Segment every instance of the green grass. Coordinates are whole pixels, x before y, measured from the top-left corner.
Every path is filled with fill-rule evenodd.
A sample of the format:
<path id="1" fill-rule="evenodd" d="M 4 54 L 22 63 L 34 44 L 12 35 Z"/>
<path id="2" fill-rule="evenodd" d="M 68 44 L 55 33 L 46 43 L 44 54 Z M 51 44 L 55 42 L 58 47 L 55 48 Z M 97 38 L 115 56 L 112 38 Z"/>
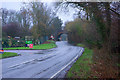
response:
<path id="1" fill-rule="evenodd" d="M 73 65 L 68 72 L 66 76 L 66 77 L 71 78 L 88 78 L 90 75 L 90 70 L 91 72 L 90 68 L 91 70 L 90 65 L 91 63 L 92 65 L 92 59 L 93 51 L 87 48 L 83 48 L 85 49 L 84 52 L 80 57 Z M 82 47 L 85 45 L 79 44 L 77 44 L 81 47 Z"/>
<path id="2" fill-rule="evenodd" d="M 6 58 L 15 56 L 19 56 L 18 55 L 17 53 L 9 52 L 5 52 L 2 54 L 0 54 L 0 60 L 2 58 Z"/>
<path id="3" fill-rule="evenodd" d="M 51 40 L 47 40 L 48 42 L 55 43 L 55 41 Z"/>
<path id="4" fill-rule="evenodd" d="M 39 49 L 50 49 L 56 47 L 56 44 L 52 42 L 48 44 L 35 45 L 34 44 L 32 49 L 31 48 L 27 47 L 16 47 L 6 48 L 2 48 L 5 50 L 14 50 L 18 49 L 23 50 L 27 50 L 31 49 L 32 50 Z"/>
<path id="5" fill-rule="evenodd" d="M 86 46 L 82 44 L 81 45 L 80 43 L 76 45 L 84 48 L 86 47 Z"/>

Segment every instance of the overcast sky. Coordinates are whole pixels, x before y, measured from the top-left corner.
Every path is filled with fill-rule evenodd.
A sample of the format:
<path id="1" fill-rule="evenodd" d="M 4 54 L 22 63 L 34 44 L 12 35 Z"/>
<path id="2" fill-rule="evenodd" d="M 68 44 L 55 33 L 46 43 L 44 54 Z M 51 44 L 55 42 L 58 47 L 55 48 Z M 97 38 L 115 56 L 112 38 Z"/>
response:
<path id="1" fill-rule="evenodd" d="M 69 8 L 69 11 L 71 12 L 65 13 L 64 12 L 64 11 L 59 10 L 57 14 L 57 15 L 63 22 L 64 23 L 67 21 L 72 21 L 74 19 L 73 14 L 75 13 L 75 9 L 73 8 Z M 2 8 L 7 8 L 9 11 L 9 9 L 19 11 L 21 7 L 22 5 L 23 7 L 22 2 L 2 2 Z M 53 6 L 51 2 L 47 2 L 47 4 L 49 7 L 50 8 Z M 63 23 L 63 25 L 64 25 L 64 24 Z"/>

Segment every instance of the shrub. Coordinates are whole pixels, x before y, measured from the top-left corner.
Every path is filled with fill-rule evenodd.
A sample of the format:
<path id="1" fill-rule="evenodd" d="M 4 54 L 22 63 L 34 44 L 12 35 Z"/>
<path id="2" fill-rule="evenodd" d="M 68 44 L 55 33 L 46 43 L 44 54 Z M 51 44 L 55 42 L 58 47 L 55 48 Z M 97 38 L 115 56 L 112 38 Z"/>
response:
<path id="1" fill-rule="evenodd" d="M 98 46 L 98 48 L 101 48 L 102 44 L 102 39 L 100 35 L 97 31 L 96 25 L 92 22 L 90 21 L 77 19 L 74 21 L 69 22 L 66 24 L 66 28 L 65 28 L 68 32 L 68 41 L 71 43 L 77 44 L 78 43 L 83 43 L 87 46 L 91 48 L 91 47 Z"/>

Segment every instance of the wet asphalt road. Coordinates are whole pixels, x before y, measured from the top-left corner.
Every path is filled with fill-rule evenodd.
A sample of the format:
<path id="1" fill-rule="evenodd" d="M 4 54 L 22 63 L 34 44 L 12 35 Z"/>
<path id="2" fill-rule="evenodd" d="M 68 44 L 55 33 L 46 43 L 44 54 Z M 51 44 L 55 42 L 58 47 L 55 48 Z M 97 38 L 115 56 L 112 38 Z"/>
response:
<path id="1" fill-rule="evenodd" d="M 4 52 L 16 52 L 22 55 L 20 56 L 8 58 L 2 60 L 2 77 L 5 78 L 54 78 L 60 74 L 60 72 L 61 72 L 66 68 L 77 58 L 82 54 L 83 50 L 83 48 L 79 47 L 73 46 L 69 44 L 65 41 L 59 41 L 61 42 L 56 42 L 57 46 L 57 48 L 55 48 L 47 50 L 7 50 Z"/>

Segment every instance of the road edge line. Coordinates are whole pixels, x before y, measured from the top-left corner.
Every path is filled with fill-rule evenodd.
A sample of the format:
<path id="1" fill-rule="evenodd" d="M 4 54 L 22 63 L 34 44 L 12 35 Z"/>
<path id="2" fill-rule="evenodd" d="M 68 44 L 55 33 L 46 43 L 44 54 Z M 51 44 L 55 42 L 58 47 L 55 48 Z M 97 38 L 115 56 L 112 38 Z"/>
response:
<path id="1" fill-rule="evenodd" d="M 64 70 L 67 66 L 70 65 L 74 60 L 77 59 L 79 56 L 77 55 L 73 60 L 68 63 L 68 64 L 63 67 L 57 72 L 53 76 L 51 76 L 49 80 L 55 77 L 58 73 L 60 73 L 62 70 Z M 84 49 L 82 48 L 80 52 L 82 52 Z M 81 55 L 80 56 L 81 56 Z"/>

